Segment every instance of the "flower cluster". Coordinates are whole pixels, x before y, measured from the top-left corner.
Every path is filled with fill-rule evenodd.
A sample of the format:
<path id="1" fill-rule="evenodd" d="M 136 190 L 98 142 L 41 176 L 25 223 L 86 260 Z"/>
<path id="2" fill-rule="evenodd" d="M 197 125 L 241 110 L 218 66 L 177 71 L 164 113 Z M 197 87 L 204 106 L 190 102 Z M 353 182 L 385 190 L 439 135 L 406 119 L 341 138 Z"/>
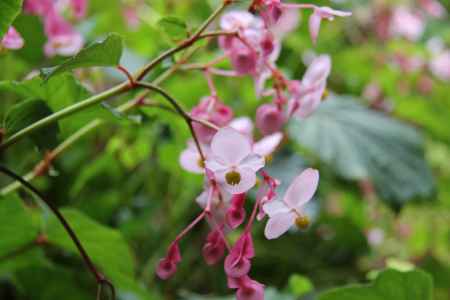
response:
<path id="1" fill-rule="evenodd" d="M 85 16 L 87 8 L 87 0 L 53 1 L 55 0 L 26 0 L 24 3 L 24 9 L 27 13 L 39 16 L 44 24 L 44 29 L 48 40 L 44 47 L 45 54 L 50 57 L 55 55 L 70 56 L 76 54 L 82 47 L 84 43 L 83 36 L 63 17 L 66 11 L 70 11 L 70 13 L 75 19 L 80 20 Z"/>
<path id="2" fill-rule="evenodd" d="M 205 262 L 209 265 L 217 264 L 224 259 L 224 271 L 228 278 L 228 288 L 236 290 L 237 300 L 264 300 L 264 286 L 250 277 L 252 261 L 255 256 L 252 234 L 253 223 L 268 218 L 264 235 L 269 239 L 278 238 L 294 225 L 301 229 L 308 228 L 309 220 L 304 211 L 305 204 L 311 200 L 318 186 L 319 174 L 315 169 L 304 169 L 293 181 L 283 197 L 278 197 L 277 191 L 280 181 L 270 176 L 265 168 L 271 157 L 284 140 L 283 127 L 292 117 L 303 119 L 311 115 L 318 108 L 325 93 L 327 80 L 331 70 L 331 58 L 327 55 L 318 55 L 312 59 L 301 81 L 290 79 L 277 67 L 276 61 L 281 50 L 283 37 L 298 25 L 298 10 L 303 9 L 313 10 L 309 22 L 311 38 L 316 42 L 322 20 L 332 20 L 337 16 L 349 16 L 349 13 L 309 4 L 286 4 L 278 0 L 253 1 L 249 11 L 229 11 L 222 16 L 219 27 L 228 34 L 218 37 L 218 45 L 230 62 L 231 70 L 218 69 L 213 62 L 203 68 L 211 94 L 202 99 L 189 113 L 193 120 L 193 139 L 187 142 L 187 147 L 180 155 L 180 164 L 186 171 L 204 175 L 204 190 L 196 200 L 202 211 L 198 217 L 179 234 L 171 244 L 165 257 L 159 261 L 156 274 L 162 279 L 167 279 L 175 273 L 177 264 L 181 261 L 179 242 L 196 225 L 203 220 L 207 221 L 211 229 L 206 238 L 202 251 Z M 256 110 L 255 123 L 248 117 L 234 117 L 233 109 L 222 102 L 214 86 L 212 75 L 237 77 L 250 76 L 255 82 L 256 97 L 271 100 L 260 105 Z M 255 202 L 249 215 L 246 210 L 248 192 L 258 185 Z M 227 238 L 228 233 L 243 226 L 239 239 L 232 246 Z M 255 127 L 262 138 L 254 140 Z"/>

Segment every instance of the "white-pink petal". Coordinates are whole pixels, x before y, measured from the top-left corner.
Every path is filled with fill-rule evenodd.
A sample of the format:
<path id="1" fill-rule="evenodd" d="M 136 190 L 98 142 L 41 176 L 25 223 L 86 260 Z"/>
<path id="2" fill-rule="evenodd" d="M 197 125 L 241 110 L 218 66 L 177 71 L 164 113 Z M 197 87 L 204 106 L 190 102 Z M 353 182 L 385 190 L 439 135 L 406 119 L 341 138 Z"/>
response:
<path id="1" fill-rule="evenodd" d="M 265 160 L 264 157 L 258 154 L 250 154 L 250 155 L 245 158 L 245 159 L 241 161 L 240 167 L 250 169 L 256 172 L 263 168 L 265 164 Z"/>
<path id="2" fill-rule="evenodd" d="M 314 194 L 317 189 L 319 180 L 319 171 L 308 167 L 308 169 L 304 170 L 300 175 L 296 177 L 287 190 L 283 200 L 289 208 L 295 209 L 299 212 L 304 204 L 311 200 Z"/>
<path id="3" fill-rule="evenodd" d="M 275 239 L 279 237 L 283 234 L 288 231 L 290 227 L 294 224 L 296 216 L 295 213 L 291 212 L 286 212 L 288 213 L 283 213 L 277 214 L 272 217 L 270 217 L 266 225 L 265 230 L 265 235 L 267 239 Z"/>
<path id="4" fill-rule="evenodd" d="M 222 162 L 231 166 L 233 165 L 236 166 L 245 158 L 251 153 L 251 146 L 250 142 L 247 137 L 240 133 L 236 130 L 230 127 L 226 127 L 220 129 L 213 138 L 211 145 L 211 149 L 214 156 Z"/>
<path id="5" fill-rule="evenodd" d="M 201 159 L 199 154 L 197 150 L 190 148 L 186 148 L 181 154 L 179 160 L 179 162 L 183 169 L 187 171 L 195 173 L 200 173 L 198 174 L 204 173 L 204 168 L 201 167 L 200 163 L 200 159 Z"/>
<path id="6" fill-rule="evenodd" d="M 273 200 L 263 205 L 263 209 L 266 214 L 270 216 L 268 217 L 272 217 L 278 214 L 283 214 L 288 212 L 292 210 L 283 202 L 278 200 Z"/>
<path id="7" fill-rule="evenodd" d="M 275 150 L 280 144 L 283 138 L 283 134 L 279 132 L 270 135 L 263 138 L 257 142 L 253 145 L 253 152 L 262 156 L 262 157 L 266 157 L 272 154 Z"/>
<path id="8" fill-rule="evenodd" d="M 250 118 L 246 117 L 241 117 L 233 119 L 228 126 L 237 130 L 238 131 L 242 134 L 248 137 L 252 140 L 254 126 L 252 121 Z"/>

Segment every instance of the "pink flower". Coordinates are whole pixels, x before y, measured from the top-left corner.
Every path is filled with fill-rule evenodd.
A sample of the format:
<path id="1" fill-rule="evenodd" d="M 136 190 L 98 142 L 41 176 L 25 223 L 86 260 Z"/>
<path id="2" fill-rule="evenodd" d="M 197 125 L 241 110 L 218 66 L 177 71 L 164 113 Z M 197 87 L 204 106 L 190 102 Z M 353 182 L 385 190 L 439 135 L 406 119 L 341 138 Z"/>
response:
<path id="1" fill-rule="evenodd" d="M 283 112 L 280 108 L 273 104 L 264 104 L 257 108 L 256 115 L 256 127 L 260 130 L 263 135 L 268 135 L 276 132 L 280 130 L 286 121 L 285 116 Z"/>
<path id="2" fill-rule="evenodd" d="M 404 7 L 397 7 L 394 12 L 391 20 L 390 29 L 391 33 L 395 36 L 400 36 L 405 38 L 411 41 L 417 41 L 422 35 L 424 31 L 425 27 L 425 23 L 423 19 L 419 14 L 412 11 Z"/>
<path id="3" fill-rule="evenodd" d="M 443 81 L 450 81 L 450 50 L 447 50 L 437 55 L 430 61 L 429 66 L 430 70 L 434 76 L 438 78 Z"/>
<path id="4" fill-rule="evenodd" d="M 177 264 L 181 261 L 181 257 L 179 247 L 177 243 L 173 243 L 169 248 L 167 256 L 165 258 L 161 259 L 158 265 L 156 272 L 159 278 L 165 280 L 173 276 L 177 269 Z"/>
<path id="5" fill-rule="evenodd" d="M 253 153 L 251 144 L 249 139 L 234 129 L 227 127 L 219 130 L 214 137 L 211 143 L 211 158 L 206 161 L 206 167 L 212 171 L 218 183 L 226 190 L 232 194 L 236 194 L 245 193 L 255 185 L 256 181 L 256 172 L 264 167 L 264 158 L 257 154 Z"/>
<path id="6" fill-rule="evenodd" d="M 193 140 L 188 141 L 188 146 L 180 155 L 179 162 L 182 168 L 189 172 L 200 174 L 204 174 L 204 163 Z M 209 146 L 205 145 L 201 145 L 202 151 L 205 157 L 208 157 L 210 152 Z"/>
<path id="7" fill-rule="evenodd" d="M 347 12 L 335 10 L 329 7 L 315 7 L 313 12 L 309 20 L 309 25 L 310 35 L 314 45 L 317 41 L 318 36 L 322 19 L 326 19 L 330 21 L 335 20 L 333 19 L 337 16 L 342 17 L 347 17 L 352 15 L 352 13 L 351 12 Z"/>
<path id="8" fill-rule="evenodd" d="M 317 188 L 319 179 L 319 174 L 317 170 L 309 168 L 304 171 L 297 177 L 293 181 L 286 192 L 282 201 L 272 201 L 264 205 L 263 209 L 269 216 L 269 220 L 267 223 L 265 230 L 265 234 L 266 238 L 271 239 L 277 238 L 286 232 L 291 226 L 295 224 L 301 228 L 307 227 L 308 219 L 303 214 L 303 207 L 307 202 L 311 200 Z"/>
<path id="9" fill-rule="evenodd" d="M 225 271 L 228 277 L 239 278 L 243 276 L 247 275 L 250 270 L 251 266 L 251 258 L 253 258 L 255 254 L 253 245 L 253 241 L 250 232 L 246 231 L 239 239 L 234 246 L 225 260 L 224 267 L 225 265 Z"/>
<path id="10" fill-rule="evenodd" d="M 447 13 L 447 12 L 444 6 L 437 0 L 419 0 L 419 3 L 424 11 L 425 11 L 431 16 L 437 18 L 443 18 Z"/>
<path id="11" fill-rule="evenodd" d="M 294 113 L 301 118 L 305 118 L 312 114 L 317 108 L 320 105 L 321 99 L 326 87 L 326 82 L 331 70 L 331 58 L 327 55 L 320 55 L 313 60 L 305 73 L 302 82 L 295 81 L 291 81 L 289 89 L 293 97 L 290 104 L 290 114 Z"/>
<path id="12" fill-rule="evenodd" d="M 228 286 L 233 289 L 237 289 L 236 296 L 236 300 L 264 300 L 264 285 L 252 279 L 248 276 L 244 276 L 240 278 L 236 278 L 228 277 Z"/>
<path id="13" fill-rule="evenodd" d="M 206 242 L 202 250 L 203 257 L 208 265 L 214 265 L 220 261 L 224 255 L 226 246 L 221 233 L 220 234 L 220 229 L 215 229 L 209 233 L 207 237 Z"/>
<path id="14" fill-rule="evenodd" d="M 72 25 L 65 21 L 61 16 L 54 12 L 48 14 L 44 20 L 45 24 L 45 31 L 47 35 L 48 40 L 45 46 L 45 54 L 50 57 L 55 55 L 70 56 L 76 54 L 82 47 L 84 42 L 81 34 L 77 32 L 73 29 Z"/>
<path id="15" fill-rule="evenodd" d="M 87 0 L 71 0 L 71 2 L 70 3 L 74 13 L 74 15 L 77 19 L 81 19 L 82 18 L 86 15 L 87 7 Z"/>
<path id="16" fill-rule="evenodd" d="M 229 123 L 233 116 L 233 112 L 231 108 L 223 104 L 217 97 L 213 96 L 207 96 L 209 97 L 204 97 L 198 105 L 191 110 L 191 115 L 196 118 L 211 122 L 219 127 L 225 126 Z M 211 142 L 212 138 L 216 132 L 216 130 L 207 126 L 198 123 L 194 123 L 193 127 L 200 141 L 205 144 L 209 144 Z"/>
<path id="17" fill-rule="evenodd" d="M 229 227 L 233 229 L 237 228 L 240 225 L 244 222 L 246 214 L 245 208 L 244 207 L 246 196 L 245 194 L 237 194 L 232 196 L 231 200 L 231 204 L 227 211 L 226 216 L 226 220 Z"/>
<path id="18" fill-rule="evenodd" d="M 0 41 L 0 49 L 3 47 L 7 49 L 15 50 L 20 49 L 24 46 L 24 41 L 20 34 L 16 31 L 14 27 L 10 26 L 6 34 L 4 36 Z"/>

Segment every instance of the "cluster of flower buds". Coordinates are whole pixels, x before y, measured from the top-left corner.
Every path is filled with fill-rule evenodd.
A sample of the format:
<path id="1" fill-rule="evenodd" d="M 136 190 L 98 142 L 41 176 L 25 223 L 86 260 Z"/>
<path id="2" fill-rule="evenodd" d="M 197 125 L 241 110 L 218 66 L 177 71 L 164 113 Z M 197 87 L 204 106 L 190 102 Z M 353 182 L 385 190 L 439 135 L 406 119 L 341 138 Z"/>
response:
<path id="1" fill-rule="evenodd" d="M 87 7 L 87 0 L 53 1 L 55 0 L 25 0 L 24 5 L 24 9 L 27 13 L 39 16 L 44 24 L 45 33 L 48 40 L 44 47 L 45 54 L 50 57 L 55 55 L 70 56 L 75 54 L 83 47 L 84 41 L 83 37 L 63 16 L 65 11 L 69 10 L 74 18 L 78 20 L 83 18 L 85 16 Z"/>
<path id="2" fill-rule="evenodd" d="M 283 197 L 278 198 L 276 190 L 281 181 L 270 176 L 264 168 L 284 138 L 283 127 L 291 117 L 307 118 L 318 108 L 325 93 L 327 80 L 331 70 L 331 61 L 329 55 L 318 55 L 311 62 L 301 80 L 291 80 L 277 68 L 276 62 L 280 52 L 283 37 L 298 24 L 298 9 L 313 9 L 309 22 L 311 38 L 316 41 L 322 19 L 331 20 L 336 16 L 347 16 L 351 14 L 309 4 L 286 4 L 278 0 L 253 1 L 249 11 L 229 11 L 224 14 L 220 22 L 221 29 L 231 33 L 218 38 L 219 46 L 231 63 L 232 70 L 220 70 L 210 64 L 204 70 L 210 89 L 210 96 L 204 97 L 190 113 L 194 121 L 194 139 L 188 141 L 188 147 L 180 154 L 180 164 L 186 171 L 205 175 L 204 191 L 195 200 L 203 210 L 198 217 L 179 234 L 169 248 L 166 257 L 161 260 L 157 268 L 157 275 L 164 280 L 173 275 L 180 260 L 178 243 L 190 230 L 202 220 L 206 220 L 211 228 L 202 250 L 203 257 L 208 265 L 218 264 L 224 257 L 224 271 L 228 278 L 228 288 L 236 290 L 237 300 L 264 300 L 264 285 L 250 278 L 252 260 L 255 256 L 252 234 L 253 224 L 268 217 L 264 235 L 269 239 L 277 238 L 294 225 L 301 229 L 308 228 L 309 220 L 304 211 L 305 204 L 311 200 L 318 186 L 319 174 L 317 170 L 307 168 L 295 178 Z M 255 123 L 248 117 L 234 118 L 233 110 L 219 99 L 211 75 L 236 76 L 251 76 L 255 82 L 255 93 L 258 98 L 271 99 L 271 102 L 261 104 L 256 111 Z M 255 202 L 249 215 L 246 210 L 247 194 L 258 185 Z M 243 226 L 239 239 L 232 246 L 227 240 L 228 233 Z M 255 142 L 254 126 L 263 137 Z"/>

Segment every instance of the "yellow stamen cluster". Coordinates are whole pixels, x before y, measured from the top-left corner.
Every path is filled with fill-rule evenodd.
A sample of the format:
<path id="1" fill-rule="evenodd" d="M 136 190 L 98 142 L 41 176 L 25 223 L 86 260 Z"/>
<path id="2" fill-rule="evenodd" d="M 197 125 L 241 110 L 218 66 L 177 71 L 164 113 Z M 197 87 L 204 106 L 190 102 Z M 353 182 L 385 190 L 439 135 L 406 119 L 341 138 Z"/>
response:
<path id="1" fill-rule="evenodd" d="M 308 216 L 304 215 L 297 217 L 295 221 L 296 226 L 300 229 L 304 229 L 303 230 L 308 228 L 310 224 L 310 220 L 309 220 Z"/>
<path id="2" fill-rule="evenodd" d="M 241 180 L 241 176 L 238 172 L 234 171 L 230 171 L 232 172 L 228 172 L 225 176 L 226 182 L 231 185 L 235 185 L 239 184 Z"/>

